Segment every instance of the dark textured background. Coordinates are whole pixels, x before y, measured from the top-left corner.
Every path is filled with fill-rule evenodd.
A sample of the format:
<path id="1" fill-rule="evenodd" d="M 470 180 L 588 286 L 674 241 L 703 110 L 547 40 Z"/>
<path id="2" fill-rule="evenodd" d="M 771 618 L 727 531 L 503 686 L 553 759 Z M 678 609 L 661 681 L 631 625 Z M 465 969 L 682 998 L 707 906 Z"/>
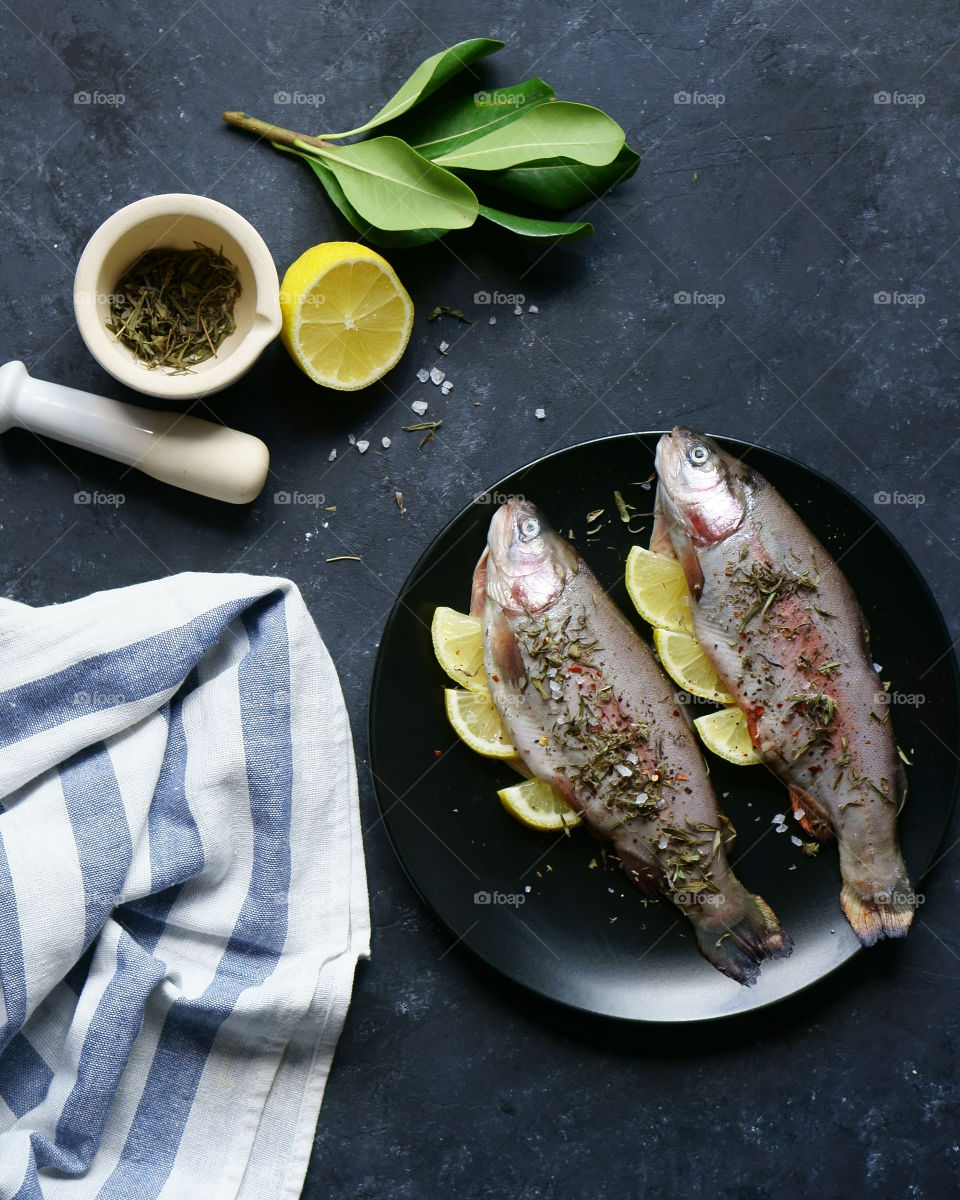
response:
<path id="1" fill-rule="evenodd" d="M 488 4 L 480 9 L 443 3 L 180 0 L 163 4 L 0 0 L 4 137 L 0 146 L 2 358 L 22 358 L 34 375 L 132 400 L 88 355 L 72 321 L 71 276 L 88 236 L 117 207 L 156 191 L 202 192 L 235 207 L 261 230 L 281 270 L 312 242 L 350 236 L 304 166 L 220 124 L 228 107 L 310 130 L 346 127 L 381 104 L 422 57 L 465 37 L 490 34 L 509 43 L 478 75 L 487 86 L 543 74 L 562 97 L 597 103 L 619 120 L 645 161 L 633 180 L 592 207 L 595 238 L 545 252 L 496 235 L 453 234 L 445 244 L 390 255 L 420 312 L 407 356 L 386 381 L 359 397 L 319 392 L 274 344 L 242 384 L 210 401 L 213 412 L 269 441 L 274 473 L 263 496 L 243 511 L 177 492 L 102 460 L 11 431 L 0 444 L 4 590 L 37 605 L 189 568 L 287 574 L 299 584 L 342 675 L 359 761 L 375 936 L 329 1082 L 306 1197 L 594 1197 L 951 1196 L 960 1180 L 957 1134 L 958 855 L 949 849 L 928 880 L 917 927 L 905 944 L 878 947 L 802 997 L 738 1024 L 666 1030 L 625 1029 L 555 1012 L 488 974 L 439 931 L 412 893 L 383 835 L 367 770 L 366 704 L 378 638 L 394 596 L 421 550 L 475 493 L 531 458 L 586 438 L 684 421 L 783 451 L 823 470 L 871 507 L 876 492 L 922 493 L 923 503 L 875 507 L 917 561 L 957 636 L 958 276 L 960 265 L 960 33 L 953 4 L 790 2 Z M 414 378 L 442 335 L 453 344 L 445 366 L 456 387 L 446 398 Z M 400 431 L 419 395 L 445 423 L 432 445 Z M 473 305 L 476 291 L 521 293 L 541 311 L 521 316 Z M 273 503 L 281 490 L 323 495 L 336 512 Z M 434 304 L 464 307 L 474 325 L 426 324 Z M 81 489 L 123 494 L 123 506 L 74 504 Z M 324 95 L 319 109 L 273 103 L 280 91 Z M 722 305 L 674 303 L 678 291 L 724 296 Z M 79 91 L 124 97 L 121 104 L 74 102 Z M 675 103 L 676 92 L 723 96 L 723 103 Z M 923 102 L 876 103 L 875 94 L 923 95 Z M 347 433 L 372 439 L 364 458 L 348 447 Z M 342 552 L 364 561 L 326 564 Z M 877 563 L 877 588 L 893 584 Z"/>

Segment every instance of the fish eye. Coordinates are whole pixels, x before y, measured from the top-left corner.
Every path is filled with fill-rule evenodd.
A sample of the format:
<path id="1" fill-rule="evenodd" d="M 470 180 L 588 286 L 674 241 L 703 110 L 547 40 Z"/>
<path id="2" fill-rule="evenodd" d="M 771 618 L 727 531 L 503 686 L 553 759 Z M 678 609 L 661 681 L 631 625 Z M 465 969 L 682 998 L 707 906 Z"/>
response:
<path id="1" fill-rule="evenodd" d="M 692 445 L 688 451 L 687 457 L 693 466 L 703 466 L 708 460 L 710 456 L 709 450 L 703 443 L 697 442 Z"/>
<path id="2" fill-rule="evenodd" d="M 541 529 L 539 521 L 535 517 L 527 516 L 521 522 L 519 528 L 520 536 L 523 541 L 529 541 L 535 539 L 540 533 Z"/>

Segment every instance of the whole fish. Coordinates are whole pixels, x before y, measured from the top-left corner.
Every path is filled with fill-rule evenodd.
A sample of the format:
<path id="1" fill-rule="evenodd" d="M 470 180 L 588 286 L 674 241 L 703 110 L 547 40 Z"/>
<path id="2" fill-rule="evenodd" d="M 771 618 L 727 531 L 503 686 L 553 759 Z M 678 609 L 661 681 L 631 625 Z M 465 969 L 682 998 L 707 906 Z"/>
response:
<path id="1" fill-rule="evenodd" d="M 793 947 L 766 903 L 743 888 L 727 863 L 726 846 L 734 832 L 720 814 L 700 752 L 670 684 L 645 644 L 609 598 L 577 551 L 555 533 L 533 504 L 512 498 L 493 514 L 486 549 L 475 571 L 472 610 L 482 615 L 485 669 L 493 699 L 520 758 L 532 775 L 551 784 L 580 813 L 591 832 L 612 844 L 626 874 L 643 890 L 664 894 L 692 921 L 701 953 L 723 973 L 743 984 L 754 984 L 763 958 L 788 954 Z"/>
<path id="2" fill-rule="evenodd" d="M 852 589 L 833 559 L 776 490 L 761 476 L 701 434 L 679 426 L 659 441 L 656 458 L 659 479 L 652 550 L 672 550 L 683 566 L 691 596 L 695 636 L 746 717 L 751 738 L 763 761 L 787 783 L 794 814 L 809 832 L 822 839 L 835 832 L 839 843 L 843 910 L 862 944 L 907 934 L 916 902 L 898 844 L 896 817 L 905 796 L 906 783 L 884 693 L 868 652 L 865 624 Z"/>

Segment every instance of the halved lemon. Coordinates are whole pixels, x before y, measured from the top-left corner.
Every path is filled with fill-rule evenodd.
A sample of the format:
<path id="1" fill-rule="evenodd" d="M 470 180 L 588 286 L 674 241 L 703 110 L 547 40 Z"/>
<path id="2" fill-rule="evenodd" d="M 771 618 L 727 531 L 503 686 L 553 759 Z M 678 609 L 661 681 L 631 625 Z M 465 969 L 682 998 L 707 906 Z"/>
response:
<path id="1" fill-rule="evenodd" d="M 438 606 L 434 613 L 431 628 L 433 647 L 438 662 L 450 678 L 472 692 L 480 693 L 489 691 L 483 664 L 483 649 L 481 620 L 445 606 Z"/>
<path id="2" fill-rule="evenodd" d="M 728 707 L 693 720 L 702 740 L 709 749 L 725 760 L 738 765 L 750 765 L 762 762 L 751 741 L 745 717 L 738 707 Z"/>
<path id="3" fill-rule="evenodd" d="M 693 635 L 693 626 L 688 589 L 683 570 L 678 560 L 652 552 L 635 545 L 629 552 L 625 569 L 625 581 L 628 593 L 641 616 L 653 626 Z"/>
<path id="4" fill-rule="evenodd" d="M 412 301 L 390 264 L 374 250 L 354 242 L 328 242 L 311 247 L 288 268 L 281 283 L 282 340 L 301 369 L 318 384 L 340 390 L 358 390 L 378 380 L 398 362 L 408 342 L 412 330 L 414 311 Z"/>
<path id="5" fill-rule="evenodd" d="M 456 733 L 466 745 L 483 756 L 502 759 L 513 757 L 516 753 L 503 729 L 498 712 L 488 692 L 479 693 L 460 689 L 444 689 L 446 714 Z"/>
<path id="6" fill-rule="evenodd" d="M 725 691 L 722 682 L 697 640 L 688 634 L 655 627 L 653 635 L 654 644 L 662 664 L 669 676 L 685 690 L 697 696 L 725 704 L 734 704 L 734 697 Z"/>
<path id="7" fill-rule="evenodd" d="M 505 810 L 529 827 L 543 831 L 559 831 L 565 828 L 571 828 L 581 822 L 581 815 L 572 808 L 565 799 L 547 783 L 534 779 L 499 790 L 497 794 Z"/>

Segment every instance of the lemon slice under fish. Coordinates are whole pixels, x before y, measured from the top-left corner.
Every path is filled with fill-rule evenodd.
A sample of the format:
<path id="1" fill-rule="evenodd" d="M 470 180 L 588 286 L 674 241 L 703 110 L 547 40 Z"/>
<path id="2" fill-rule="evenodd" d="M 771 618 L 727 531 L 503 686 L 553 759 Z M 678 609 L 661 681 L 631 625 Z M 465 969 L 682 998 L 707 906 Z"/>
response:
<path id="1" fill-rule="evenodd" d="M 745 717 L 738 707 L 728 707 L 693 720 L 702 740 L 707 747 L 721 758 L 738 765 L 750 765 L 762 762 L 751 741 Z"/>
<path id="2" fill-rule="evenodd" d="M 479 618 L 467 615 L 445 606 L 438 606 L 435 611 L 431 627 L 433 647 L 437 660 L 449 677 L 471 692 L 479 693 L 489 691 L 483 664 L 483 648 L 481 622 Z"/>
<path id="3" fill-rule="evenodd" d="M 506 811 L 529 827 L 542 831 L 559 831 L 580 824 L 581 815 L 573 809 L 564 798 L 545 782 L 534 779 L 499 790 L 497 794 Z"/>
<path id="4" fill-rule="evenodd" d="M 676 559 L 655 553 L 635 545 L 629 550 L 625 570 L 625 581 L 628 594 L 641 616 L 653 626 L 693 635 L 693 626 L 688 589 L 682 567 Z"/>
<path id="5" fill-rule="evenodd" d="M 668 675 L 686 691 L 697 696 L 725 704 L 733 704 L 734 698 L 724 690 L 722 682 L 697 640 L 688 634 L 655 627 L 653 635 L 654 644 L 662 664 Z"/>
<path id="6" fill-rule="evenodd" d="M 444 689 L 446 714 L 454 730 L 464 743 L 476 752 L 486 757 L 502 759 L 514 757 L 516 752 L 503 729 L 499 714 L 488 691 L 480 693 L 458 689 Z"/>

